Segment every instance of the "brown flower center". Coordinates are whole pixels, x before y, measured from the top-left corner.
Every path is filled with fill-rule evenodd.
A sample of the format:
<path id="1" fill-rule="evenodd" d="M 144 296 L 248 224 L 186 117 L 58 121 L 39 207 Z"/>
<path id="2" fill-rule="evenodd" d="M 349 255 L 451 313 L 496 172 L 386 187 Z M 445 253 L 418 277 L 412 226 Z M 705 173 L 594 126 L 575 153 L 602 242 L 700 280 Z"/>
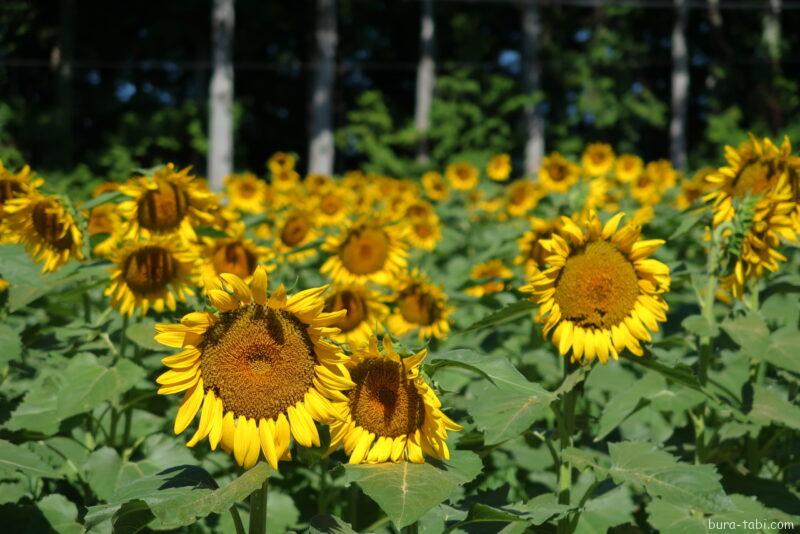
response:
<path id="1" fill-rule="evenodd" d="M 256 419 L 273 419 L 303 399 L 306 392 L 313 387 L 316 361 L 313 344 L 307 332 L 307 326 L 291 313 L 255 304 L 220 314 L 220 320 L 207 331 L 199 347 L 201 351 L 201 371 L 205 386 L 221 398 L 226 411 Z"/>
<path id="2" fill-rule="evenodd" d="M 174 230 L 180 225 L 188 210 L 188 195 L 179 187 L 170 183 L 160 183 L 157 189 L 146 191 L 138 202 L 138 221 L 141 227 L 154 232 L 168 232 Z"/>
<path id="3" fill-rule="evenodd" d="M 733 180 L 733 196 L 739 198 L 752 194 L 760 194 L 770 185 L 772 172 L 768 164 L 759 160 L 754 160 L 745 164 L 740 170 Z"/>
<path id="4" fill-rule="evenodd" d="M 252 275 L 255 270 L 257 262 L 256 256 L 240 241 L 235 241 L 219 245 L 214 251 L 212 257 L 212 263 L 217 274 L 228 273 L 234 274 L 240 278 L 244 279 Z"/>
<path id="5" fill-rule="evenodd" d="M 591 328 L 608 328 L 621 322 L 633 309 L 639 294 L 638 278 L 631 262 L 623 256 L 615 246 L 605 241 L 595 241 L 588 244 L 568 257 L 559 277 L 556 282 L 555 302 L 559 305 L 563 319 L 574 322 L 577 326 Z"/>
<path id="6" fill-rule="evenodd" d="M 340 319 L 334 326 L 340 328 L 343 333 L 350 332 L 362 323 L 367 318 L 367 305 L 363 297 L 356 292 L 345 289 L 337 292 L 329 297 L 326 301 L 324 311 L 327 312 L 335 312 L 343 309 L 347 311 L 346 315 Z"/>
<path id="7" fill-rule="evenodd" d="M 387 261 L 389 253 L 389 237 L 383 229 L 378 227 L 361 226 L 351 230 L 339 252 L 342 263 L 350 272 L 360 275 L 370 274 L 382 269 Z"/>
<path id="8" fill-rule="evenodd" d="M 281 241 L 286 245 L 292 247 L 301 244 L 306 238 L 311 228 L 311 225 L 307 217 L 303 215 L 294 215 L 289 217 L 282 227 L 280 234 Z"/>
<path id="9" fill-rule="evenodd" d="M 566 177 L 566 173 L 563 165 L 556 163 L 549 165 L 548 172 L 551 180 L 558 182 L 563 181 Z"/>
<path id="10" fill-rule="evenodd" d="M 22 193 L 23 189 L 21 185 L 18 181 L 14 180 L 5 180 L 0 180 L 0 206 L 10 199 L 17 198 L 21 192 Z"/>
<path id="11" fill-rule="evenodd" d="M 53 248 L 59 250 L 65 250 L 70 248 L 73 244 L 73 238 L 66 223 L 63 219 L 55 202 L 50 200 L 44 200 L 39 202 L 34 206 L 32 216 L 33 226 L 38 235 L 48 243 Z"/>
<path id="12" fill-rule="evenodd" d="M 432 324 L 439 319 L 440 315 L 438 304 L 436 297 L 420 286 L 413 285 L 400 293 L 397 305 L 400 312 L 404 319 L 410 323 L 419 325 L 428 326 Z"/>
<path id="13" fill-rule="evenodd" d="M 424 400 L 417 391 L 413 383 L 406 378 L 402 364 L 389 360 L 369 358 L 361 362 L 350 371 L 351 377 L 356 387 L 347 393 L 352 416 L 356 424 L 373 433 L 377 436 L 394 437 L 411 434 L 423 425 L 425 418 Z"/>
<path id="14" fill-rule="evenodd" d="M 433 229 L 431 224 L 427 222 L 422 222 L 413 224 L 414 231 L 418 237 L 425 239 L 433 235 Z"/>
<path id="15" fill-rule="evenodd" d="M 342 201 L 337 195 L 333 194 L 326 194 L 322 199 L 320 203 L 320 209 L 324 214 L 329 216 L 338 213 L 341 209 L 343 205 Z"/>
<path id="16" fill-rule="evenodd" d="M 125 258 L 122 270 L 126 284 L 134 292 L 140 294 L 149 294 L 163 290 L 173 281 L 177 273 L 178 267 L 177 263 L 170 251 L 159 246 L 145 246 L 136 250 Z"/>

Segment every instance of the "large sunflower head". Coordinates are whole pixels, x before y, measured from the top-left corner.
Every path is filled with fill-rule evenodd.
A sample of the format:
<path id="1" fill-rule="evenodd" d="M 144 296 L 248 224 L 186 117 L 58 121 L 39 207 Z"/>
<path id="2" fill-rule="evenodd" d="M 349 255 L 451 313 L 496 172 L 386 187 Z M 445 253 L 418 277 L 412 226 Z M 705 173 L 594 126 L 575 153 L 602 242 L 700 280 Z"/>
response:
<path id="1" fill-rule="evenodd" d="M 439 286 L 431 284 L 427 277 L 416 269 L 406 275 L 398 281 L 394 298 L 394 308 L 387 322 L 389 331 L 398 336 L 417 331 L 420 339 L 433 338 L 444 339 L 450 331 L 449 317 L 452 310 L 448 305 L 446 293 Z"/>
<path id="2" fill-rule="evenodd" d="M 83 259 L 83 236 L 71 212 L 60 199 L 54 196 L 45 196 L 33 189 L 27 196 L 9 199 L 3 206 L 6 227 L 13 241 L 21 242 L 37 262 L 43 263 L 42 272 L 55 271 L 66 263 L 70 258 Z"/>
<path id="3" fill-rule="evenodd" d="M 367 344 L 371 336 L 382 331 L 382 324 L 388 314 L 388 308 L 384 303 L 383 297 L 378 293 L 364 286 L 356 285 L 341 285 L 333 288 L 325 299 L 325 312 L 337 312 L 344 309 L 347 313 L 332 324 L 341 332 L 332 336 L 335 341 L 348 344 L 353 349 L 359 348 Z"/>
<path id="4" fill-rule="evenodd" d="M 105 289 L 105 294 L 111 297 L 111 305 L 130 317 L 138 309 L 143 316 L 151 308 L 160 314 L 166 309 L 175 311 L 177 301 L 184 301 L 186 297 L 193 294 L 193 288 L 197 279 L 198 256 L 195 248 L 165 236 L 156 236 L 149 239 L 124 243 L 111 253 L 110 259 L 114 262 L 109 286 Z"/>
<path id="5" fill-rule="evenodd" d="M 129 239 L 147 238 L 160 235 L 178 236 L 186 242 L 196 241 L 195 226 L 213 223 L 214 219 L 212 212 L 218 208 L 217 198 L 204 184 L 189 173 L 190 167 L 177 171 L 171 163 L 156 170 L 153 174 L 132 179 L 119 187 L 119 191 L 132 198 L 117 205 L 120 215 L 125 219 L 124 228 L 124 238 Z"/>
<path id="6" fill-rule="evenodd" d="M 375 218 L 363 218 L 348 224 L 339 235 L 329 237 L 325 244 L 324 249 L 334 254 L 326 260 L 321 269 L 322 273 L 330 276 L 335 282 L 344 284 L 372 282 L 387 285 L 405 268 L 407 252 L 404 240 L 404 228 L 397 224 L 390 224 Z"/>
<path id="7" fill-rule="evenodd" d="M 607 174 L 613 167 L 615 160 L 614 151 L 610 145 L 603 143 L 592 143 L 586 147 L 581 157 L 581 162 L 584 170 L 590 176 L 599 176 Z"/>
<path id="8" fill-rule="evenodd" d="M 467 191 L 474 189 L 477 185 L 479 180 L 479 172 L 477 168 L 471 164 L 466 162 L 458 162 L 447 165 L 445 174 L 451 186 L 456 190 Z"/>
<path id="9" fill-rule="evenodd" d="M 158 377 L 159 394 L 185 394 L 173 425 L 176 434 L 183 432 L 200 412 L 199 424 L 187 445 L 192 447 L 207 436 L 212 450 L 221 444 L 226 451 L 232 452 L 237 463 L 247 468 L 254 466 L 262 455 L 276 470 L 279 460 L 291 459 L 289 448 L 291 437 L 302 447 L 320 446 L 320 439 L 315 422 L 331 424 L 340 417 L 330 401 L 347 401 L 343 392 L 353 387 L 343 354 L 322 337 L 338 333 L 338 329 L 330 327 L 346 312 L 323 313 L 325 287 L 312 288 L 288 297 L 283 285 L 269 293 L 267 271 L 258 266 L 249 285 L 233 274 L 222 274 L 216 287 L 207 290 L 209 300 L 218 313 L 196 312 L 184 316 L 179 324 L 157 324 L 155 340 L 167 346 L 177 348 L 181 351 L 161 361 L 170 369 Z"/>
<path id="10" fill-rule="evenodd" d="M 351 464 L 409 461 L 415 463 L 424 463 L 424 455 L 448 461 L 450 454 L 446 441 L 448 431 L 457 431 L 463 428 L 442 412 L 440 399 L 422 377 L 419 368 L 426 355 L 425 350 L 404 358 L 396 353 L 388 336 L 383 336 L 381 352 L 377 338 L 372 337 L 369 346 L 358 351 L 346 362 L 355 387 L 347 392 L 347 401 L 335 403 L 343 418 L 331 425 L 331 450 L 343 446 Z"/>
<path id="11" fill-rule="evenodd" d="M 486 173 L 491 180 L 498 181 L 505 181 L 509 178 L 512 168 L 509 154 L 499 154 L 492 157 L 487 164 Z"/>
<path id="12" fill-rule="evenodd" d="M 591 361 L 596 357 L 604 364 L 611 357 L 617 360 L 619 352 L 626 348 L 636 355 L 644 354 L 640 342 L 651 340 L 651 332 L 658 331 L 658 323 L 666 321 L 667 305 L 662 296 L 670 287 L 669 267 L 659 261 L 648 257 L 662 244 L 663 240 L 640 240 L 640 229 L 632 224 L 617 229 L 623 214 L 619 213 L 603 225 L 593 212 L 580 225 L 565 217 L 561 219 L 562 227 L 542 244 L 550 254 L 547 260 L 548 268 L 533 276 L 522 291 L 532 294 L 531 300 L 539 304 L 537 320 L 544 323 L 544 335 L 552 331 L 552 339 L 562 356 L 571 351 L 571 361 Z"/>
<path id="13" fill-rule="evenodd" d="M 469 279 L 477 283 L 467 288 L 465 291 L 468 295 L 479 297 L 486 295 L 503 291 L 505 288 L 507 280 L 513 277 L 512 271 L 499 259 L 492 259 L 476 265 L 470 270 Z"/>
<path id="14" fill-rule="evenodd" d="M 426 195 L 432 200 L 439 201 L 444 200 L 448 197 L 449 193 L 447 185 L 441 174 L 435 171 L 428 171 L 422 175 L 421 179 Z"/>
<path id="15" fill-rule="evenodd" d="M 268 185 L 252 173 L 246 173 L 242 174 L 234 174 L 225 178 L 225 192 L 228 198 L 230 207 L 246 213 L 262 213 L 267 202 L 268 192 Z"/>
<path id="16" fill-rule="evenodd" d="M 554 152 L 543 159 L 539 171 L 539 182 L 546 191 L 557 192 L 566 192 L 571 186 L 577 182 L 580 176 L 580 170 L 578 166 L 566 158 L 558 152 Z"/>
<path id="17" fill-rule="evenodd" d="M 624 183 L 629 183 L 637 179 L 643 171 L 644 165 L 641 158 L 632 154 L 623 154 L 617 158 L 615 166 L 615 173 L 618 181 Z"/>

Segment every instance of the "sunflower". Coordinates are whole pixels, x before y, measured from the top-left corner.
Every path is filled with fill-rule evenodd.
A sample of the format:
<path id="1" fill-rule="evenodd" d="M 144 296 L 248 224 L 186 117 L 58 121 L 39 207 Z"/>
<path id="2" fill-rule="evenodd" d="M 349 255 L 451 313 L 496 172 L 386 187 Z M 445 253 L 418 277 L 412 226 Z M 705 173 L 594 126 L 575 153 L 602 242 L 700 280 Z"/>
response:
<path id="1" fill-rule="evenodd" d="M 407 225 L 408 229 L 407 236 L 408 241 L 413 247 L 427 251 L 433 251 L 441 238 L 441 225 L 438 217 L 434 214 L 429 217 L 410 219 Z"/>
<path id="2" fill-rule="evenodd" d="M 268 185 L 252 173 L 244 173 L 230 175 L 225 178 L 225 192 L 228 198 L 230 207 L 246 213 L 262 213 L 267 202 L 268 190 Z"/>
<path id="3" fill-rule="evenodd" d="M 0 293 L 1 293 L 7 290 L 9 286 L 9 282 L 8 281 L 1 278 L 0 279 Z"/>
<path id="4" fill-rule="evenodd" d="M 586 147 L 581 157 L 581 161 L 583 168 L 589 176 L 600 176 L 608 173 L 614 165 L 615 157 L 613 150 L 610 145 L 603 143 L 592 143 Z"/>
<path id="5" fill-rule="evenodd" d="M 97 236 L 100 241 L 96 244 L 92 250 L 93 255 L 100 257 L 106 257 L 112 253 L 117 244 L 117 239 L 120 234 L 122 222 L 118 212 L 118 205 L 111 203 L 104 203 L 91 209 L 88 220 L 87 231 L 90 238 Z"/>
<path id="6" fill-rule="evenodd" d="M 267 166 L 271 174 L 278 174 L 294 170 L 296 162 L 296 157 L 292 154 L 284 152 L 277 152 L 272 155 L 268 161 Z"/>
<path id="7" fill-rule="evenodd" d="M 18 172 L 14 173 L 7 169 L 0 159 L 0 223 L 3 218 L 3 207 L 7 201 L 17 198 L 21 198 L 30 194 L 43 184 L 43 180 L 32 175 L 30 167 L 26 165 L 21 168 Z"/>
<path id="8" fill-rule="evenodd" d="M 283 255 L 289 262 L 300 262 L 317 255 L 317 247 L 311 246 L 318 235 L 313 213 L 302 209 L 294 209 L 281 216 L 277 221 L 275 232 L 275 247 L 277 252 Z"/>
<path id="9" fill-rule="evenodd" d="M 450 332 L 449 316 L 452 310 L 447 304 L 447 296 L 441 287 L 431 284 L 426 276 L 415 269 L 397 282 L 396 293 L 394 301 L 394 309 L 387 322 L 388 330 L 398 336 L 417 330 L 420 339 L 434 337 L 443 340 Z"/>
<path id="10" fill-rule="evenodd" d="M 465 162 L 457 162 L 448 165 L 445 172 L 447 178 L 451 186 L 456 190 L 467 191 L 474 189 L 477 185 L 479 180 L 479 172 L 477 168 L 469 163 Z"/>
<path id="11" fill-rule="evenodd" d="M 539 181 L 541 185 L 546 191 L 555 192 L 566 192 L 571 186 L 577 182 L 580 177 L 580 170 L 578 166 L 567 159 L 558 152 L 554 152 L 543 159 L 542 163 L 539 170 Z"/>
<path id="12" fill-rule="evenodd" d="M 204 237 L 202 241 L 202 252 L 201 279 L 205 285 L 206 280 L 216 280 L 222 273 L 231 273 L 246 281 L 250 280 L 258 265 L 272 259 L 272 253 L 270 249 L 257 244 L 244 236 L 244 225 L 240 223 L 232 229 L 230 235 L 216 238 L 210 237 Z"/>
<path id="13" fill-rule="evenodd" d="M 342 444 L 351 464 L 408 461 L 414 463 L 424 463 L 424 455 L 447 461 L 451 457 L 446 441 L 448 431 L 459 431 L 462 427 L 442 412 L 441 403 L 435 393 L 422 377 L 419 368 L 428 351 L 424 350 L 403 359 L 396 353 L 388 336 L 383 336 L 381 353 L 376 336 L 372 337 L 368 346 L 358 351 L 348 360 L 347 365 L 355 387 L 347 392 L 347 401 L 335 403 L 335 407 L 344 417 L 331 425 L 331 452 Z"/>
<path id="14" fill-rule="evenodd" d="M 348 190 L 342 187 L 331 186 L 318 193 L 315 206 L 315 213 L 319 224 L 325 226 L 336 225 L 342 222 L 347 218 L 351 211 L 354 199 L 352 193 Z"/>
<path id="15" fill-rule="evenodd" d="M 204 183 L 189 174 L 189 167 L 177 172 L 174 165 L 170 163 L 156 171 L 151 175 L 135 178 L 119 186 L 119 191 L 132 198 L 118 204 L 118 211 L 125 221 L 123 227 L 123 238 L 131 240 L 160 235 L 177 235 L 186 242 L 194 242 L 197 238 L 195 231 L 196 226 L 213 223 L 214 219 L 212 212 L 218 205 L 216 196 L 208 190 Z"/>
<path id="16" fill-rule="evenodd" d="M 539 304 L 538 321 L 544 324 L 544 335 L 553 330 L 552 339 L 562 356 L 572 349 L 571 360 L 591 362 L 596 356 L 604 364 L 609 357 L 618 358 L 618 353 L 626 348 L 636 355 L 644 354 L 640 342 L 651 340 L 651 332 L 658 331 L 658 323 L 666 321 L 667 305 L 661 295 L 670 289 L 669 267 L 648 256 L 665 242 L 661 240 L 640 240 L 640 228 L 629 224 L 618 230 L 619 223 L 624 214 L 618 213 L 603 226 L 595 214 L 591 213 L 583 222 L 583 228 L 565 216 L 561 218 L 562 227 L 550 239 L 542 242 L 542 246 L 552 254 L 547 258 L 548 268 L 535 275 L 521 291 L 533 294 L 531 300 Z"/>
<path id="17" fill-rule="evenodd" d="M 691 179 L 685 179 L 681 182 L 679 195 L 676 199 L 676 207 L 680 210 L 686 210 L 696 203 L 701 200 L 705 193 L 709 192 L 709 183 L 707 179 L 710 175 L 716 172 L 716 169 L 711 167 L 704 167 L 695 173 Z"/>
<path id="18" fill-rule="evenodd" d="M 435 171 L 429 171 L 422 175 L 421 180 L 427 196 L 432 200 L 439 201 L 444 200 L 448 197 L 449 193 L 446 182 L 445 181 L 440 173 Z"/>
<path id="19" fill-rule="evenodd" d="M 505 280 L 512 278 L 514 273 L 499 259 L 493 259 L 474 266 L 471 270 L 468 278 L 473 281 L 481 281 L 481 282 L 466 289 L 465 292 L 469 295 L 479 297 L 489 294 L 500 292 L 504 290 L 506 284 Z"/>
<path id="20" fill-rule="evenodd" d="M 186 297 L 194 294 L 193 287 L 197 279 L 198 257 L 196 249 L 166 236 L 155 236 L 145 241 L 123 242 L 120 247 L 111 254 L 110 259 L 115 265 L 111 271 L 110 285 L 105 289 L 105 295 L 111 297 L 111 304 L 123 314 L 130 316 L 138 309 L 143 316 L 151 308 L 160 314 L 165 309 L 175 311 L 177 301 L 185 301 Z"/>
<path id="21" fill-rule="evenodd" d="M 510 157 L 508 154 L 499 154 L 494 156 L 490 159 L 486 169 L 486 173 L 491 180 L 498 181 L 506 181 L 509 177 L 512 169 Z"/>
<path id="22" fill-rule="evenodd" d="M 330 276 L 335 282 L 344 284 L 373 282 L 387 286 L 405 268 L 407 252 L 404 240 L 405 232 L 403 226 L 390 224 L 375 218 L 363 218 L 350 224 L 337 236 L 329 236 L 323 248 L 334 254 L 327 259 L 321 268 L 322 273 Z"/>
<path id="23" fill-rule="evenodd" d="M 345 402 L 347 398 L 343 392 L 353 387 L 342 353 L 322 337 L 338 333 L 338 329 L 329 327 L 346 312 L 324 313 L 322 295 L 327 287 L 311 288 L 289 297 L 282 285 L 269 295 L 267 271 L 259 265 L 249 286 L 233 274 L 221 274 L 217 288 L 207 290 L 209 300 L 219 313 L 195 312 L 185 315 L 179 324 L 158 324 L 156 341 L 182 350 L 161 360 L 170 369 L 158 377 L 159 394 L 185 393 L 174 422 L 174 432 L 180 435 L 200 412 L 198 427 L 186 446 L 192 447 L 207 436 L 213 451 L 220 444 L 245 468 L 254 467 L 262 454 L 273 468 L 277 469 L 278 461 L 291 459 L 289 450 L 291 436 L 302 447 L 320 446 L 320 440 L 315 421 L 330 424 L 339 418 L 330 401 Z"/>
<path id="24" fill-rule="evenodd" d="M 300 175 L 295 171 L 291 169 L 271 174 L 271 185 L 278 193 L 282 193 L 285 195 L 300 184 Z"/>
<path id="25" fill-rule="evenodd" d="M 346 315 L 341 317 L 332 325 L 340 330 L 339 334 L 331 335 L 332 339 L 340 343 L 347 343 L 351 349 L 357 349 L 367 344 L 371 336 L 383 330 L 382 324 L 388 315 L 389 311 L 380 294 L 361 285 L 343 285 L 334 287 L 325 299 L 324 311 L 330 313 L 346 309 Z"/>
<path id="26" fill-rule="evenodd" d="M 304 182 L 307 191 L 311 194 L 315 194 L 320 191 L 329 189 L 334 186 L 334 182 L 331 176 L 315 173 L 306 175 Z"/>
<path id="27" fill-rule="evenodd" d="M 506 209 L 511 216 L 522 216 L 532 209 L 535 208 L 539 201 L 544 195 L 543 191 L 532 181 L 525 179 L 514 181 L 507 189 L 506 203 Z"/>
<path id="28" fill-rule="evenodd" d="M 32 189 L 28 196 L 7 200 L 3 206 L 6 225 L 12 241 L 22 243 L 35 261 L 43 263 L 42 272 L 52 272 L 64 265 L 71 257 L 83 260 L 83 236 L 71 213 L 56 196 L 45 196 Z"/>
<path id="29" fill-rule="evenodd" d="M 542 241 L 550 238 L 553 232 L 558 228 L 560 221 L 556 219 L 549 221 L 539 218 L 531 218 L 530 223 L 531 229 L 522 235 L 517 241 L 517 245 L 519 253 L 514 260 L 514 265 L 522 265 L 528 278 L 539 272 L 539 268 L 543 266 L 549 253 L 542 245 Z"/>
<path id="30" fill-rule="evenodd" d="M 615 173 L 618 181 L 624 183 L 629 183 L 637 179 L 643 171 L 644 165 L 642 159 L 636 155 L 628 154 L 623 154 L 617 158 L 615 166 Z"/>

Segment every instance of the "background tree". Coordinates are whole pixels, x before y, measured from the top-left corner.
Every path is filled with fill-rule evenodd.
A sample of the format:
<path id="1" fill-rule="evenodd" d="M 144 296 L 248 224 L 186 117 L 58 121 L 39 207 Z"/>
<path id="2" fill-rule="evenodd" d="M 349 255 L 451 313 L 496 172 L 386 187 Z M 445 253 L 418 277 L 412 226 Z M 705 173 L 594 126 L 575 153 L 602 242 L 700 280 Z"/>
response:
<path id="1" fill-rule="evenodd" d="M 333 122 L 333 95 L 336 71 L 337 23 L 336 16 L 336 0 L 317 0 L 317 20 L 315 33 L 316 51 L 310 103 L 311 111 L 308 164 L 309 172 L 329 175 L 333 173 L 334 155 Z"/>
<path id="2" fill-rule="evenodd" d="M 235 13 L 234 8 L 234 0 L 214 0 L 212 14 L 212 73 L 210 85 L 209 114 L 208 177 L 213 190 L 221 190 L 224 177 L 232 172 L 233 160 L 233 119 L 234 75 L 232 61 L 232 50 Z"/>

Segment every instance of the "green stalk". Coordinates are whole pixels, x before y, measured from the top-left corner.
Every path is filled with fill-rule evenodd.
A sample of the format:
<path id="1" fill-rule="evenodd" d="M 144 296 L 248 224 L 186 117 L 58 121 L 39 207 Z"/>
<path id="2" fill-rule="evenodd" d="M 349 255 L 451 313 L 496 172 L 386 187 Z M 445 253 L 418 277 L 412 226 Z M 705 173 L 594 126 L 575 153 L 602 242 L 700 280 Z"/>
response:
<path id="1" fill-rule="evenodd" d="M 268 488 L 269 481 L 266 479 L 261 488 L 253 492 L 250 497 L 250 513 L 248 534 L 266 534 L 267 520 Z"/>
<path id="2" fill-rule="evenodd" d="M 119 358 L 125 358 L 126 354 L 127 344 L 127 339 L 126 332 L 128 328 L 129 324 L 129 318 L 127 314 L 123 316 L 123 321 L 121 330 L 120 335 L 120 343 Z"/>
<path id="3" fill-rule="evenodd" d="M 558 481 L 559 485 L 558 498 L 559 504 L 569 505 L 571 498 L 571 490 L 572 468 L 571 464 L 564 456 L 564 451 L 573 445 L 573 438 L 575 422 L 575 410 L 578 388 L 574 388 L 562 396 L 561 403 L 560 418 L 558 425 L 560 444 L 560 451 Z M 558 534 L 569 534 L 571 530 L 570 518 L 567 516 L 558 521 Z M 564 380 L 569 375 L 571 368 L 569 357 L 564 357 Z"/>
<path id="4" fill-rule="evenodd" d="M 84 320 L 87 324 L 91 324 L 91 300 L 89 296 L 88 291 L 86 291 L 82 294 L 83 310 L 84 316 Z"/>
<path id="5" fill-rule="evenodd" d="M 242 520 L 238 510 L 235 504 L 229 508 L 231 515 L 234 523 L 236 534 L 246 534 Z"/>

